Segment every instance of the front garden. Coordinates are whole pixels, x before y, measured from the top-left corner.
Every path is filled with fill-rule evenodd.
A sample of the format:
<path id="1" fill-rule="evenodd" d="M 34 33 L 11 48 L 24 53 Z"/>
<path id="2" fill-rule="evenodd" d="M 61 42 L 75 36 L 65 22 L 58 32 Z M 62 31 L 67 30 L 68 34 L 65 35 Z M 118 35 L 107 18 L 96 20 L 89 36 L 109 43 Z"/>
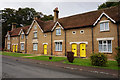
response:
<path id="1" fill-rule="evenodd" d="M 111 69 L 118 70 L 119 67 L 118 66 L 117 61 L 112 61 L 108 60 L 106 64 L 107 65 L 102 67 L 100 66 L 94 66 L 91 64 L 91 60 L 89 59 L 75 58 L 73 62 L 74 63 L 69 62 L 66 57 L 64 57 L 52 56 L 52 60 L 51 58 L 50 60 L 49 57 L 51 57 L 51 56 L 46 56 L 40 55 L 42 56 L 36 56 L 32 54 L 24 54 L 20 53 L 6 52 L 2 52 L 2 55 L 10 56 L 17 57 L 22 57 L 30 59 L 40 60 L 45 61 L 58 62 L 68 64 L 75 65 L 84 66 L 95 67 L 100 68 Z M 29 57 L 24 57 L 27 56 Z"/>

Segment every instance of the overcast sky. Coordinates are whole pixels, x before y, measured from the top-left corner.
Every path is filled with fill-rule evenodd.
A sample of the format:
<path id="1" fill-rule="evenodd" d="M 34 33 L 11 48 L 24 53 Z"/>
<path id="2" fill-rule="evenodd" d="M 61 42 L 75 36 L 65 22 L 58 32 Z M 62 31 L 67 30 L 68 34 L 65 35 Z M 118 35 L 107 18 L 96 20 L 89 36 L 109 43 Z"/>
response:
<path id="1" fill-rule="evenodd" d="M 97 7 L 104 2 L 23 2 L 25 1 L 18 2 L 14 2 L 10 1 L 12 2 L 2 1 L 4 2 L 0 2 L 0 10 L 6 8 L 10 8 L 17 9 L 21 7 L 22 8 L 28 7 L 30 8 L 34 8 L 36 11 L 41 12 L 44 14 L 50 15 L 51 13 L 53 16 L 53 9 L 56 7 L 58 7 L 59 12 L 59 16 L 60 18 L 63 17 L 69 16 L 82 13 L 91 11 L 96 10 L 97 10 Z M 31 0 L 33 1 L 35 0 Z"/>

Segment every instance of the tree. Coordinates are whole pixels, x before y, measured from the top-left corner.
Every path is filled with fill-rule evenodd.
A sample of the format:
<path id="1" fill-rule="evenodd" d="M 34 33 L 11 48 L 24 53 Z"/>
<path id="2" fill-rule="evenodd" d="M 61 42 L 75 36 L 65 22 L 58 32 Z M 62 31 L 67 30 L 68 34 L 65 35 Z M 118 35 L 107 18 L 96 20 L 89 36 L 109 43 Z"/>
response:
<path id="1" fill-rule="evenodd" d="M 42 12 L 36 12 L 35 9 L 26 7 L 27 8 L 19 8 L 18 10 L 7 8 L 6 7 L 3 11 L 2 9 L 2 20 L 1 18 L 2 22 L 2 45 L 4 49 L 5 34 L 6 35 L 8 30 L 9 32 L 11 29 L 12 23 L 14 23 L 12 22 L 17 23 L 17 27 L 22 27 L 23 26 L 30 25 L 31 24 L 33 20 L 35 15 L 37 15 L 37 17 L 41 18 L 41 20 L 45 21 L 54 19 L 53 18 L 53 16 L 52 15 L 48 15 L 48 16 L 43 14 Z"/>
<path id="2" fill-rule="evenodd" d="M 98 5 L 98 10 L 101 9 L 110 7 L 119 5 L 120 3 L 120 2 L 110 2 L 108 1 L 104 3 L 99 6 Z"/>

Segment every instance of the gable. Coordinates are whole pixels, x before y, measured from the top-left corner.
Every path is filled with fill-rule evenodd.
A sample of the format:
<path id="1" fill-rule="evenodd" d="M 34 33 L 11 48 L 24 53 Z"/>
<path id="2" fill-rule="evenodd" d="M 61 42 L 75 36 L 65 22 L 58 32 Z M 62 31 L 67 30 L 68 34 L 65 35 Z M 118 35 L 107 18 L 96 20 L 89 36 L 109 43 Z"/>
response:
<path id="1" fill-rule="evenodd" d="M 61 29 L 64 29 L 58 21 L 57 21 L 53 27 L 51 31 L 53 31 L 57 26 L 58 24 Z"/>
<path id="2" fill-rule="evenodd" d="M 36 24 L 36 27 L 37 25 L 40 29 L 42 33 L 43 31 L 41 27 L 36 20 L 33 20 L 32 24 L 31 25 L 28 30 L 27 34 L 29 34 L 30 30 L 35 26 L 34 24 Z"/>
<path id="3" fill-rule="evenodd" d="M 100 21 L 103 16 L 104 16 L 114 23 L 116 23 L 116 21 L 114 20 L 105 13 L 103 12 L 95 22 L 93 25 L 94 26 Z"/>

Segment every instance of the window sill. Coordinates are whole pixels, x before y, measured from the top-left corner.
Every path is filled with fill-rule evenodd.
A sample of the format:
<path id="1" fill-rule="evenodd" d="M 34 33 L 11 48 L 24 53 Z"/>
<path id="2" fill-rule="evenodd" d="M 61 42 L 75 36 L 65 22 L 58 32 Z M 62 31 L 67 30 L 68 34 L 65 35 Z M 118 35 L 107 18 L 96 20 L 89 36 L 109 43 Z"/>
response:
<path id="1" fill-rule="evenodd" d="M 62 34 L 58 34 L 55 36 L 60 36 Z"/>
<path id="2" fill-rule="evenodd" d="M 103 52 L 99 51 L 99 53 L 105 53 L 112 54 L 112 52 Z"/>
<path id="3" fill-rule="evenodd" d="M 54 51 L 57 52 L 63 52 L 61 51 Z"/>
<path id="4" fill-rule="evenodd" d="M 102 30 L 104 31 L 99 31 L 102 32 L 110 32 L 110 30 Z"/>

